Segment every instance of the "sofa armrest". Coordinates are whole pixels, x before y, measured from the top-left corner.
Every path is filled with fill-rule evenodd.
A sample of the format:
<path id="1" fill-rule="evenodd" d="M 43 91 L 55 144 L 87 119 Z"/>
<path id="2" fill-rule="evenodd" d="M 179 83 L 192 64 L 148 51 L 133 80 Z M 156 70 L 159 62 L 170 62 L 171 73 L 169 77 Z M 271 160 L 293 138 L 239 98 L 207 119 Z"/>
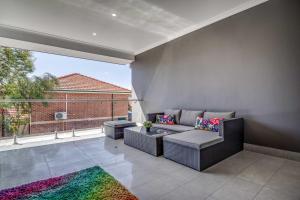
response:
<path id="1" fill-rule="evenodd" d="M 243 150 L 244 138 L 244 122 L 243 118 L 234 118 L 230 119 L 222 120 L 220 126 L 220 130 L 219 132 L 221 137 L 223 137 L 223 143 L 222 143 L 224 151 L 227 155 L 231 155 L 242 150 Z"/>
<path id="2" fill-rule="evenodd" d="M 244 122 L 243 118 L 233 118 L 231 119 L 226 119 L 221 121 L 220 126 L 220 133 L 219 131 L 221 138 L 222 136 L 225 140 L 228 138 L 232 138 L 232 137 L 240 139 L 243 143 L 244 137 Z"/>
<path id="3" fill-rule="evenodd" d="M 156 121 L 156 115 L 162 115 L 165 113 L 148 113 L 146 116 L 146 118 L 147 120 L 152 122 L 153 123 L 157 122 Z"/>

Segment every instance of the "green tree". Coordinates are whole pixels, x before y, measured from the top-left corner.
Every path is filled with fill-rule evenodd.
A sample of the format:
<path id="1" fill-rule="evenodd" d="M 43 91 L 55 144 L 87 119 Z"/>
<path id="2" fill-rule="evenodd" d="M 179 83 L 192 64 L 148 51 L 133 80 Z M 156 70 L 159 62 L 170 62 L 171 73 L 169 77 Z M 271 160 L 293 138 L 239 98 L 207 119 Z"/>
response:
<path id="1" fill-rule="evenodd" d="M 34 60 L 32 55 L 30 51 L 11 48 L 0 47 L 0 98 L 3 100 L 9 100 L 9 102 L 0 104 L 1 113 L 2 129 L 2 135 L 5 131 L 5 126 L 8 125 L 9 131 L 13 133 L 15 139 L 21 126 L 26 124 L 28 121 L 25 116 L 31 113 L 32 102 L 27 101 L 33 99 L 41 99 L 50 98 L 48 91 L 52 90 L 57 84 L 57 79 L 53 75 L 49 74 L 45 74 L 41 77 L 35 76 L 30 76 L 34 69 Z M 16 113 L 5 120 L 5 109 L 10 109 L 14 109 Z M 42 103 L 46 106 L 48 104 Z"/>

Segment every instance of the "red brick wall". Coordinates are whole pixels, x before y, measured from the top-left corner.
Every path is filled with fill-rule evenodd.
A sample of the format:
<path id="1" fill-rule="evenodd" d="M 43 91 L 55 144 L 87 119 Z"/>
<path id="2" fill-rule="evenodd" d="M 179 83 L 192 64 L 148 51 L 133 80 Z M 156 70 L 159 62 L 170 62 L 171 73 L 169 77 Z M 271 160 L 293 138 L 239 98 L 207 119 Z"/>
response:
<path id="1" fill-rule="evenodd" d="M 106 121 L 111 120 L 112 112 L 112 101 L 105 101 L 106 100 L 112 100 L 112 94 L 95 94 L 71 93 L 67 94 L 67 99 L 72 100 L 86 99 L 90 99 L 90 101 L 67 102 L 67 104 L 64 102 L 51 102 L 46 106 L 44 106 L 40 103 L 34 103 L 32 107 L 32 112 L 31 119 L 32 123 L 31 128 L 31 134 L 39 133 L 43 133 L 52 132 L 56 130 L 61 131 L 70 130 L 74 128 L 77 129 L 81 129 L 99 127 Z M 127 116 L 128 112 L 128 101 L 114 101 L 113 105 L 114 109 L 114 116 Z M 55 121 L 54 116 L 54 112 L 66 112 L 66 106 L 67 108 L 68 118 L 69 119 L 63 122 L 61 121 Z M 51 99 L 57 99 L 66 100 L 66 93 L 55 93 Z M 115 99 L 123 99 L 127 100 L 130 94 L 114 94 L 113 97 Z M 96 100 L 98 101 L 92 101 L 96 99 L 100 99 L 104 101 Z M 96 119 L 98 118 L 102 118 L 105 117 L 108 119 Z"/>

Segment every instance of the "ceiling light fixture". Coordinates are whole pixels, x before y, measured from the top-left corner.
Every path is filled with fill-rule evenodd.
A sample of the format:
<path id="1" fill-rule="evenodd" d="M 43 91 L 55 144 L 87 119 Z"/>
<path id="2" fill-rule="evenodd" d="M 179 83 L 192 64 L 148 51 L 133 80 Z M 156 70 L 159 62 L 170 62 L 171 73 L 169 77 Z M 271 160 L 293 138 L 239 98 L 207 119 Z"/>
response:
<path id="1" fill-rule="evenodd" d="M 118 15 L 115 13 L 110 14 L 114 17 L 116 17 Z"/>
<path id="2" fill-rule="evenodd" d="M 93 32 L 92 35 L 95 36 L 98 34 L 95 32 Z"/>

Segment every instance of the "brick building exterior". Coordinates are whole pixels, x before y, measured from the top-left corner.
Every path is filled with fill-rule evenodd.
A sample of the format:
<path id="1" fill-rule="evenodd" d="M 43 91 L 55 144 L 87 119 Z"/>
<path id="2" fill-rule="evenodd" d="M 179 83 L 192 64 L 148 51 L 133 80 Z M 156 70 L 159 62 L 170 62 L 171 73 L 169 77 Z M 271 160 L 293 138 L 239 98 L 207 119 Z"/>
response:
<path id="1" fill-rule="evenodd" d="M 31 120 L 29 130 L 30 134 L 45 133 L 56 131 L 63 131 L 75 129 L 82 129 L 100 127 L 104 121 L 121 118 L 127 118 L 129 106 L 128 99 L 131 94 L 131 91 L 121 87 L 76 73 L 77 74 L 71 74 L 58 78 L 58 87 L 51 91 L 51 99 L 45 107 L 42 103 L 33 103 L 32 108 Z M 67 120 L 55 120 L 55 112 L 67 112 Z"/>

